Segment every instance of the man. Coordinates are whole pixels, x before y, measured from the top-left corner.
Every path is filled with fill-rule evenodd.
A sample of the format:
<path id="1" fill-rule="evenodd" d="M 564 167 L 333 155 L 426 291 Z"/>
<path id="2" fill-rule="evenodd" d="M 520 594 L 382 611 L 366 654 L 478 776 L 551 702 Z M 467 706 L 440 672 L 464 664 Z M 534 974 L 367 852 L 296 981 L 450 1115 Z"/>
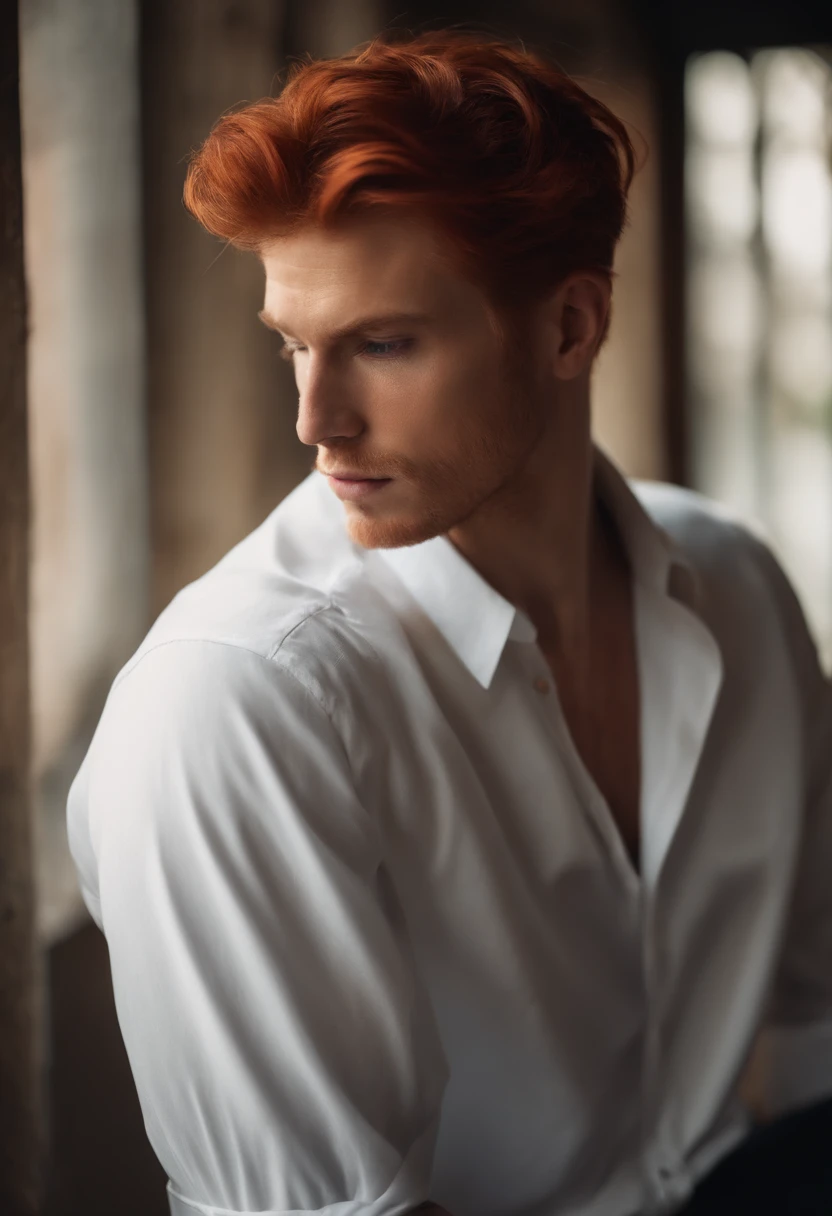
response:
<path id="1" fill-rule="evenodd" d="M 116 681 L 68 803 L 71 844 L 89 909 L 109 940 L 117 1009 L 151 1142 L 168 1174 L 171 1213 L 394 1216 L 434 1203 L 455 1216 L 610 1216 L 691 1211 L 785 1211 L 797 1183 L 823 1207 L 821 1151 L 790 1167 L 794 1145 L 816 1145 L 832 1086 L 831 696 L 794 595 L 765 546 L 703 499 L 667 486 L 630 486 L 590 441 L 590 372 L 608 326 L 613 257 L 634 160 L 623 124 L 554 68 L 515 47 L 454 33 L 372 45 L 348 58 L 300 66 L 281 95 L 223 118 L 191 164 L 185 201 L 208 229 L 259 255 L 266 273 L 262 320 L 281 336 L 299 388 L 298 436 L 316 450 L 316 469 L 253 533 L 171 603 Z M 737 1087 L 759 1029 L 767 1030 L 766 1113 L 809 1112 L 796 1141 L 774 1123 L 751 1171 L 742 1162 L 756 1142 Z"/>

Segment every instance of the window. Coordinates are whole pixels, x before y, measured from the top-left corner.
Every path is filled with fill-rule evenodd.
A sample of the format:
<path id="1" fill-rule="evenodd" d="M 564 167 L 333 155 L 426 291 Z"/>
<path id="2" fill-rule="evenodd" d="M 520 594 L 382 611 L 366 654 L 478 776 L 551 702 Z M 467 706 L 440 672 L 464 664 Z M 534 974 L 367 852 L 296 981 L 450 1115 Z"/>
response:
<path id="1" fill-rule="evenodd" d="M 688 256 L 686 369 L 689 397 L 689 444 L 693 486 L 761 523 L 798 591 L 828 666 L 832 660 L 832 49 L 781 48 L 740 55 L 719 51 L 689 58 L 685 82 L 687 141 L 685 160 L 686 235 Z"/>

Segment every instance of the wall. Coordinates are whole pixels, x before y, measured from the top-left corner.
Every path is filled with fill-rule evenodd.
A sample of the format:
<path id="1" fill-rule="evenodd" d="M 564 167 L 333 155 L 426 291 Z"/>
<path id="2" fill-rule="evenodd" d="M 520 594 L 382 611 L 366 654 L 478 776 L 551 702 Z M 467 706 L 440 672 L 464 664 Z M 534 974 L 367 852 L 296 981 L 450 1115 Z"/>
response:
<path id="1" fill-rule="evenodd" d="M 40 934 L 45 943 L 57 939 L 84 915 L 67 849 L 65 830 L 65 797 L 90 736 L 110 682 L 147 627 L 149 610 L 143 311 L 139 205 L 139 120 L 136 10 L 133 0 L 23 0 L 21 7 L 21 85 L 26 269 L 29 299 L 29 407 L 33 515 L 31 587 L 33 726 Z"/>

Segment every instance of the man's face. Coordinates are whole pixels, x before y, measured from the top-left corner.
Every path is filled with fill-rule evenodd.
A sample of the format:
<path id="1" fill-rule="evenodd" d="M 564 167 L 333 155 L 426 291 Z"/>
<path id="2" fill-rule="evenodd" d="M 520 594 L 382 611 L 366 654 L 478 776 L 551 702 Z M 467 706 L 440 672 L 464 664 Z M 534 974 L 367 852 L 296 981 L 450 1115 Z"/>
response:
<path id="1" fill-rule="evenodd" d="M 431 227 L 416 220 L 365 218 L 335 232 L 312 228 L 273 241 L 261 252 L 267 279 L 262 319 L 281 334 L 291 355 L 299 394 L 298 435 L 303 443 L 317 446 L 316 469 L 347 478 L 384 479 L 377 482 L 329 482 L 335 493 L 345 501 L 347 529 L 353 541 L 366 548 L 389 548 L 418 543 L 465 523 L 481 505 L 518 478 L 545 425 L 544 408 L 533 389 L 532 369 L 504 350 L 483 294 L 453 269 Z"/>

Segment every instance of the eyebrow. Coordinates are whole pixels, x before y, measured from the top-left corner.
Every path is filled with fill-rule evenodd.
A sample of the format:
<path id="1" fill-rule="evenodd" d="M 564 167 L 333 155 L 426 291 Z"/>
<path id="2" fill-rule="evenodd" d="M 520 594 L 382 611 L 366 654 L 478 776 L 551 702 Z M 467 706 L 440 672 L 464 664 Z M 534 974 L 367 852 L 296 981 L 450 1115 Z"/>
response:
<path id="1" fill-rule="evenodd" d="M 385 314 L 369 315 L 355 320 L 347 325 L 341 326 L 330 332 L 328 339 L 333 343 L 363 333 L 372 328 L 393 324 L 427 324 L 433 319 L 429 314 L 417 312 L 391 312 Z M 291 337 L 290 328 L 283 322 L 273 317 L 264 309 L 257 314 L 261 322 L 269 328 Z"/>

